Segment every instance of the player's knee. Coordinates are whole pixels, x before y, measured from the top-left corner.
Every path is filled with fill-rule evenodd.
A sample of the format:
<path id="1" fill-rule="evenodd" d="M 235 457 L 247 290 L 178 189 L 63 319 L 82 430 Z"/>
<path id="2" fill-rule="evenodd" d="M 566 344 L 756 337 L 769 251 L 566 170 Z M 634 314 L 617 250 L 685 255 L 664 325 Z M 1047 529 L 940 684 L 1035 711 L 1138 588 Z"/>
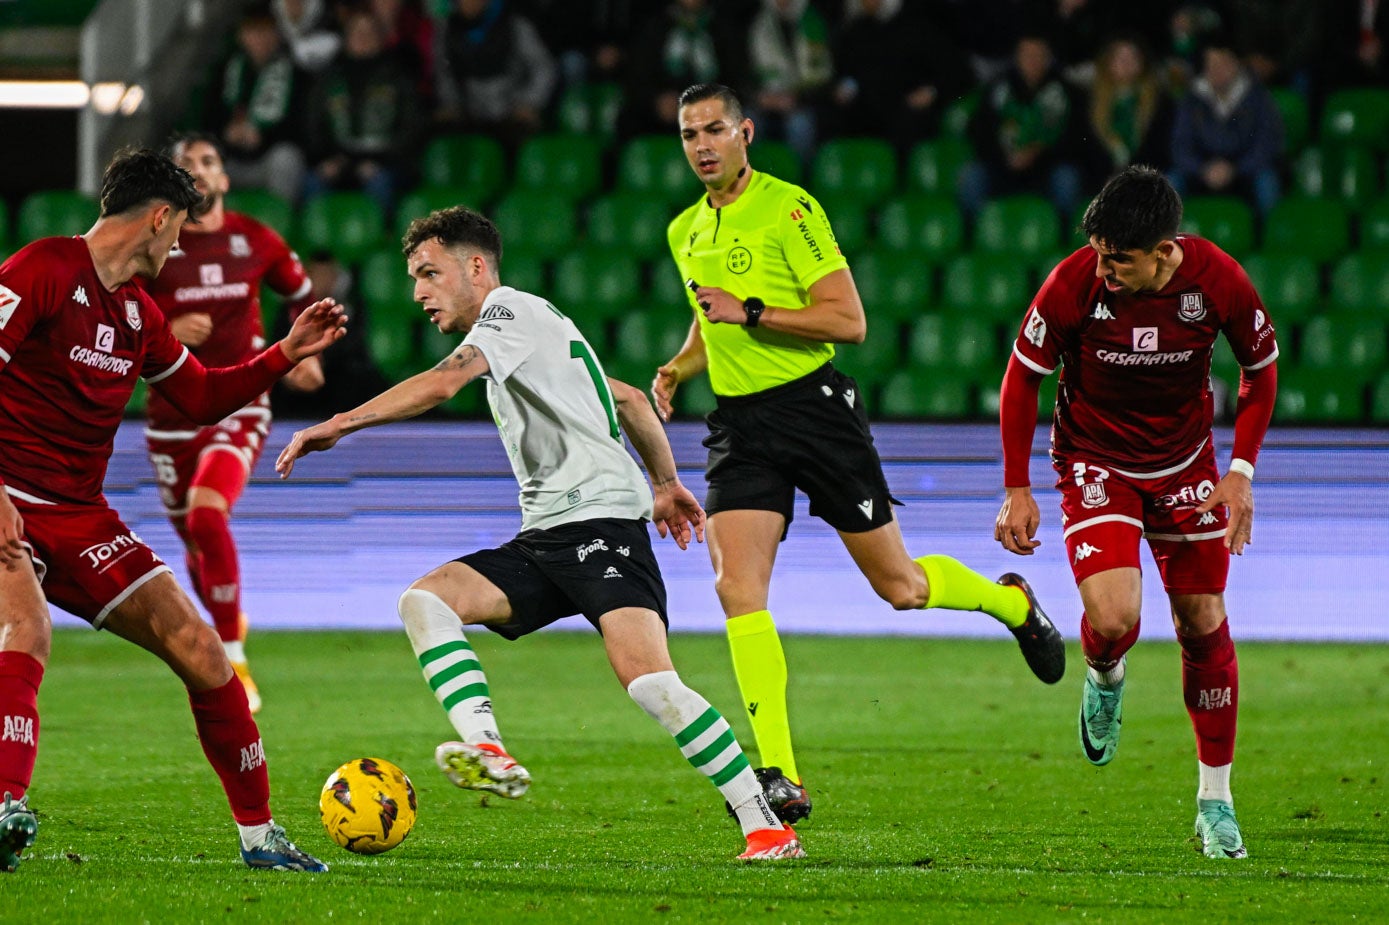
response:
<path id="1" fill-rule="evenodd" d="M 1085 618 L 1096 632 L 1105 639 L 1114 640 L 1122 638 L 1139 622 L 1139 611 L 1137 607 L 1115 606 L 1092 608 L 1087 606 Z"/>
<path id="2" fill-rule="evenodd" d="M 195 615 L 193 619 L 184 621 L 166 632 L 162 640 L 164 658 L 187 684 L 200 688 L 215 687 L 225 683 L 231 671 L 224 646 L 216 632 Z"/>
<path id="3" fill-rule="evenodd" d="M 767 583 L 740 575 L 730 575 L 722 572 L 716 575 L 715 590 L 726 613 L 731 616 L 766 609 Z"/>
<path id="4" fill-rule="evenodd" d="M 227 530 L 228 518 L 226 513 L 213 507 L 198 506 L 190 509 L 185 518 L 187 532 L 195 545 L 202 548 L 209 544 L 213 539 Z"/>

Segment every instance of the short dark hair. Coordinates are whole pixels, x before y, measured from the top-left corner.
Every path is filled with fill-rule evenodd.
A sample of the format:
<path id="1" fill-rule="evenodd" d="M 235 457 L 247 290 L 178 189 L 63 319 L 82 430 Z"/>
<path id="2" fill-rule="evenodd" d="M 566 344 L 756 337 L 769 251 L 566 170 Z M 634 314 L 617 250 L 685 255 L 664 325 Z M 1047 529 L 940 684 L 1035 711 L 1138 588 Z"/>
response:
<path id="1" fill-rule="evenodd" d="M 1132 165 L 1112 177 L 1088 206 L 1081 221 L 1081 232 L 1118 251 L 1135 249 L 1149 251 L 1162 241 L 1175 237 L 1181 223 L 1183 208 L 1180 196 L 1162 173 L 1147 165 Z"/>
<path id="2" fill-rule="evenodd" d="M 714 83 L 699 83 L 686 88 L 680 95 L 678 101 L 678 108 L 711 99 L 719 99 L 723 104 L 726 112 L 735 124 L 742 121 L 745 117 L 743 106 L 734 91 L 725 85 Z"/>
<path id="3" fill-rule="evenodd" d="M 455 206 L 433 211 L 429 215 L 412 220 L 402 239 L 402 252 L 408 259 L 421 244 L 436 238 L 446 247 L 461 247 L 475 249 L 490 257 L 493 263 L 499 265 L 502 254 L 502 243 L 500 233 L 494 224 L 483 215 L 464 206 Z"/>
<path id="4" fill-rule="evenodd" d="M 225 150 L 220 140 L 213 134 L 201 131 L 187 131 L 174 134 L 169 139 L 167 146 L 167 152 L 170 158 L 176 158 L 180 148 L 185 148 L 196 143 L 204 143 L 210 146 L 217 152 L 219 159 L 225 162 Z"/>
<path id="5" fill-rule="evenodd" d="M 154 201 L 166 202 L 177 211 L 191 211 L 202 199 L 190 174 L 176 165 L 168 156 L 149 148 L 125 148 L 118 152 L 106 168 L 100 193 L 101 217 L 121 214 Z"/>

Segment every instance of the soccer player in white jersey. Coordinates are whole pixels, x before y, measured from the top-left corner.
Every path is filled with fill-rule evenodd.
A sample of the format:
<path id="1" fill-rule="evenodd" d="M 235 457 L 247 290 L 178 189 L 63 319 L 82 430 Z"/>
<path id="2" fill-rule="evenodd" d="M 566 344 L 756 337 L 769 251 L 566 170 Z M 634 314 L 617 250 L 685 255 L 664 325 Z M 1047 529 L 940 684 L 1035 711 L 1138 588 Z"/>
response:
<path id="1" fill-rule="evenodd" d="M 607 377 L 586 340 L 571 320 L 542 298 L 499 283 L 502 242 L 495 226 L 479 213 L 455 206 L 415 220 L 405 234 L 404 249 L 417 300 L 441 332 L 467 334 L 451 356 L 354 409 L 296 433 L 276 462 L 282 477 L 307 453 L 328 450 L 349 432 L 415 416 L 447 400 L 474 379 L 485 378 L 491 409 L 520 488 L 523 532 L 498 548 L 478 551 L 441 565 L 411 585 L 399 599 L 399 613 L 426 678 L 462 741 L 444 742 L 435 753 L 440 768 L 456 785 L 516 798 L 526 793 L 531 776 L 503 747 L 486 678 L 463 628 L 479 624 L 511 640 L 578 613 L 600 630 L 610 663 L 629 695 L 674 737 L 682 753 L 726 798 L 746 836 L 745 861 L 804 857 L 796 832 L 775 817 L 728 723 L 701 695 L 684 685 L 673 667 L 666 645 L 666 594 L 645 521 L 686 549 L 691 536 L 703 541 L 704 512 L 691 492 L 681 484 L 664 430 L 641 390 Z M 624 430 L 650 473 L 651 488 L 622 441 Z"/>

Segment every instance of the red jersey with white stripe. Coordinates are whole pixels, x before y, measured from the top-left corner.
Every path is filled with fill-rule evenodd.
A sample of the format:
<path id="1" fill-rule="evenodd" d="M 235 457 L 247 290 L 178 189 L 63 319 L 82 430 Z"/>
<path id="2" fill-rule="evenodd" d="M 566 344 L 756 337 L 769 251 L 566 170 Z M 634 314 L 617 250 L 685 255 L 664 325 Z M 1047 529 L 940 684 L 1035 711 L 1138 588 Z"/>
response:
<path id="1" fill-rule="evenodd" d="M 1218 335 L 1224 334 L 1241 366 L 1255 370 L 1271 364 L 1279 354 L 1273 324 L 1242 266 L 1213 243 L 1195 236 L 1178 236 L 1184 259 L 1167 285 L 1158 292 L 1110 292 L 1095 274 L 1095 252 L 1084 246 L 1056 266 L 1039 291 L 1015 341 L 1013 354 L 1030 369 L 1045 375 L 1062 366 L 1052 433 L 1052 458 L 1083 458 L 1140 473 L 1160 472 L 1188 461 L 1210 436 L 1214 407 L 1209 375 L 1212 350 Z"/>
<path id="2" fill-rule="evenodd" d="M 296 304 L 291 309 L 309 305 L 311 285 L 298 257 L 274 230 L 247 216 L 227 211 L 222 229 L 204 233 L 186 224 L 179 238 L 179 247 L 171 252 L 158 278 L 144 284 L 170 322 L 187 313 L 201 312 L 211 316 L 212 332 L 206 342 L 191 350 L 205 367 L 224 367 L 243 363 L 258 354 L 265 346 L 259 298 L 261 281 Z M 146 408 L 151 431 L 192 432 L 198 427 L 157 393 L 151 393 Z M 251 405 L 268 409 L 268 397 L 263 395 Z"/>
<path id="3" fill-rule="evenodd" d="M 101 500 L 102 485 L 116 432 L 138 377 L 156 383 L 180 368 L 188 354 L 153 301 L 135 282 L 126 282 L 111 293 L 101 284 L 86 241 L 80 237 L 42 239 L 22 249 L 0 266 L 0 445 L 0 478 L 11 488 L 41 501 L 80 503 Z"/>

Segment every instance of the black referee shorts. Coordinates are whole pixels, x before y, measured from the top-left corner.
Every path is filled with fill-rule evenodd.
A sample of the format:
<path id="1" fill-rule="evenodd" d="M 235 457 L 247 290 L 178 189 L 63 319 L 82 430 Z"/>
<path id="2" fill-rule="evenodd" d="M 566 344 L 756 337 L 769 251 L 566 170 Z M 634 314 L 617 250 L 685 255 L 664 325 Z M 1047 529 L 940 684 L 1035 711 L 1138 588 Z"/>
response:
<path id="1" fill-rule="evenodd" d="M 892 521 L 891 505 L 901 503 L 891 497 L 868 423 L 862 395 L 854 380 L 827 363 L 812 373 L 787 383 L 748 396 L 718 397 L 716 409 L 705 418 L 711 431 L 703 442 L 709 451 L 706 472 L 709 488 L 704 507 L 709 515 L 730 510 L 764 510 L 782 513 L 788 526 L 793 518 L 795 489 L 803 491 L 810 500 L 810 513 L 843 533 L 859 533 L 875 529 Z"/>

